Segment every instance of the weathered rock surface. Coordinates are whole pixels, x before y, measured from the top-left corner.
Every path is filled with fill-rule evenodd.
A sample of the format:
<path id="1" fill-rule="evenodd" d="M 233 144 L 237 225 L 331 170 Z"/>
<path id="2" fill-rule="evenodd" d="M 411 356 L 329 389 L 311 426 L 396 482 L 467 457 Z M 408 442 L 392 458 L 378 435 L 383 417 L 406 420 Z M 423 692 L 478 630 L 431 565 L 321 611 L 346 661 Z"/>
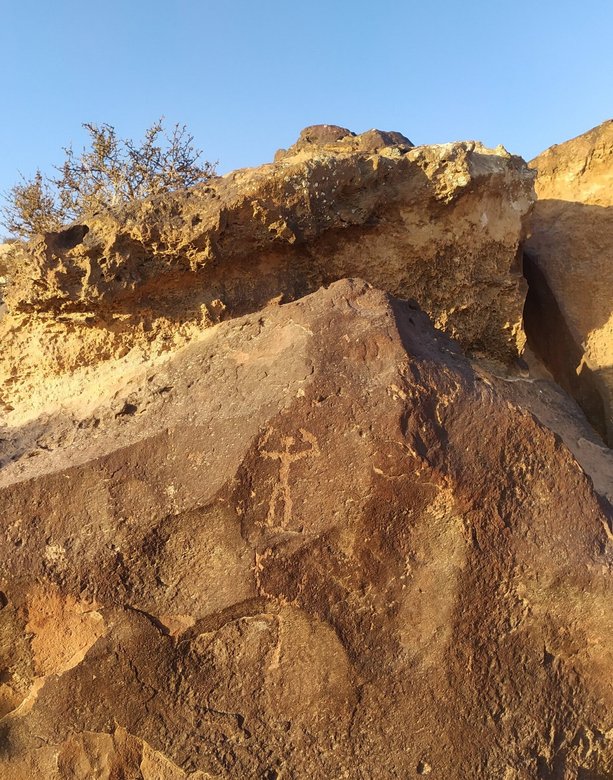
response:
<path id="1" fill-rule="evenodd" d="M 295 302 L 219 324 L 162 366 L 149 367 L 79 420 L 59 411 L 44 423 L 50 439 L 41 449 L 29 426 L 20 437 L 33 442 L 2 470 L 0 558 L 3 743 L 0 762 L 2 778 L 198 778 L 406 778 L 427 774 L 443 778 L 574 778 L 606 780 L 613 772 L 613 539 L 611 514 L 564 443 L 503 393 L 417 310 L 357 281 L 344 281 Z"/>
<path id="2" fill-rule="evenodd" d="M 6 283 L 6 278 L 8 271 L 7 263 L 6 262 L 9 257 L 11 248 L 11 244 L 7 243 L 0 243 L 0 307 L 3 307 L 4 287 Z M 0 308 L 0 313 L 4 313 L 4 309 Z"/>
<path id="3" fill-rule="evenodd" d="M 529 164 L 538 171 L 536 186 L 538 198 L 530 222 L 531 235 L 526 245 L 531 293 L 527 304 L 526 321 L 533 343 L 549 365 L 557 380 L 573 393 L 609 443 L 613 443 L 613 119 L 584 134 L 546 151 Z"/>
<path id="4" fill-rule="evenodd" d="M 613 450 L 606 446 L 574 399 L 558 385 L 543 364 L 528 349 L 522 354 L 529 362 L 529 369 L 513 368 L 506 370 L 485 360 L 473 361 L 474 370 L 500 394 L 514 404 L 535 415 L 538 420 L 562 440 L 572 453 L 586 474 L 591 478 L 595 491 L 613 507 Z"/>
<path id="5" fill-rule="evenodd" d="M 10 315 L 0 325 L 0 380 L 4 405 L 14 406 L 20 386 L 28 399 L 35 395 L 32 382 L 87 365 L 95 354 L 97 360 L 115 358 L 140 345 L 147 356 L 174 348 L 203 328 L 222 319 L 258 310 L 271 300 L 294 300 L 340 278 L 357 275 L 398 296 L 416 299 L 437 325 L 469 349 L 510 361 L 523 344 L 522 313 L 525 291 L 518 252 L 523 218 L 533 201 L 533 175 L 521 159 L 473 142 L 414 148 L 401 134 L 372 131 L 356 137 L 343 129 L 326 127 L 307 129 L 297 144 L 275 164 L 235 172 L 199 188 L 140 203 L 115 214 L 90 215 L 86 221 L 61 233 L 46 235 L 25 248 L 16 246 L 7 298 Z"/>
<path id="6" fill-rule="evenodd" d="M 305 151 L 309 154 L 327 152 L 338 153 L 349 152 L 379 152 L 388 147 L 395 147 L 400 154 L 406 152 L 415 147 L 413 143 L 401 133 L 384 131 L 373 129 L 361 134 L 356 134 L 346 128 L 333 125 L 316 125 L 304 128 L 296 143 L 287 150 L 283 149 L 279 150 L 275 156 L 275 162 Z"/>
<path id="7" fill-rule="evenodd" d="M 0 775 L 9 780 L 174 780 L 216 778 L 468 778 L 600 780 L 613 776 L 613 453 L 600 443 L 571 399 L 531 357 L 526 371 L 511 360 L 523 347 L 520 245 L 524 218 L 533 200 L 533 174 L 519 158 L 472 143 L 416 148 L 403 135 L 373 130 L 358 136 L 339 126 L 307 127 L 292 148 L 278 152 L 273 164 L 228 175 L 199 188 L 88 219 L 29 245 L 0 248 L 11 282 L 6 294 L 11 313 L 0 318 Z M 601 206 L 606 144 L 588 134 L 584 167 L 567 186 L 566 196 Z M 549 212 L 541 199 L 533 224 L 528 272 L 540 275 L 565 331 L 567 316 L 542 263 L 538 229 Z M 562 160 L 539 165 L 540 189 L 560 187 Z M 355 274 L 400 297 L 416 299 L 437 327 L 411 302 L 402 302 L 360 280 L 334 281 Z M 526 322 L 544 305 L 534 282 Z M 555 239 L 567 216 L 548 223 Z"/>

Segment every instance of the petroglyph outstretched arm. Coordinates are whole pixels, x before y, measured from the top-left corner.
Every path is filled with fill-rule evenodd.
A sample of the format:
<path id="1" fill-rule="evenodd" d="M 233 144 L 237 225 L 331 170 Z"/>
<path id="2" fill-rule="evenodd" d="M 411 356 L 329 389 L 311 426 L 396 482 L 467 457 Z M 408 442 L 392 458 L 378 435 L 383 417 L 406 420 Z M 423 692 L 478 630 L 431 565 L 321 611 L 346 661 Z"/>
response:
<path id="1" fill-rule="evenodd" d="M 280 436 L 281 446 L 280 450 L 264 449 L 273 434 L 273 429 L 269 428 L 264 435 L 259 446 L 260 453 L 265 459 L 279 460 L 279 472 L 278 479 L 273 486 L 270 499 L 268 511 L 265 521 L 265 525 L 272 526 L 278 525 L 285 528 L 291 519 L 293 505 L 289 480 L 291 465 L 300 460 L 310 457 L 316 457 L 320 455 L 320 449 L 316 436 L 305 429 L 300 428 L 299 432 L 303 447 L 297 450 L 292 449 L 296 444 L 295 436 Z M 280 522 L 274 523 L 278 513 L 278 504 L 282 508 Z"/>

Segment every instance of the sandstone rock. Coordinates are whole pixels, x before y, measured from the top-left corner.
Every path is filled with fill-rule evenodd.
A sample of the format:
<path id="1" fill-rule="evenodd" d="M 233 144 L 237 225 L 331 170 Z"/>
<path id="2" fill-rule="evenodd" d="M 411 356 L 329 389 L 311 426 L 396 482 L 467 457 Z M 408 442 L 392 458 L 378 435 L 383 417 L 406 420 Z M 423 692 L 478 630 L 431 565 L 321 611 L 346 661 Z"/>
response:
<path id="1" fill-rule="evenodd" d="M 8 243 L 0 243 L 0 314 L 2 314 L 4 309 L 3 299 L 4 295 L 4 289 L 9 271 L 10 265 L 10 253 L 12 244 Z"/>
<path id="2" fill-rule="evenodd" d="M 8 259 L 11 248 L 14 244 L 8 243 L 0 243 L 0 276 L 4 277 L 7 273 L 8 269 Z"/>
<path id="3" fill-rule="evenodd" d="M 297 301 L 222 323 L 162 365 L 147 367 L 79 420 L 64 410 L 12 432 L 8 463 L 0 472 L 0 548 L 3 741 L 0 765 L 2 778 L 263 778 L 394 778 L 424 775 L 445 778 L 606 778 L 613 773 L 612 514 L 561 440 L 511 400 L 412 304 L 395 300 L 359 281 L 343 281 Z"/>
<path id="4" fill-rule="evenodd" d="M 538 171 L 536 187 L 538 199 L 530 221 L 531 235 L 526 245 L 528 270 L 532 291 L 527 304 L 526 321 L 535 346 L 549 364 L 557 380 L 575 395 L 599 430 L 613 444 L 613 119 L 585 134 L 558 146 L 553 146 L 529 164 Z"/>
<path id="5" fill-rule="evenodd" d="M 334 125 L 327 125 L 315 125 L 304 128 L 301 132 L 296 145 L 316 144 L 319 145 L 333 143 L 349 138 L 355 138 L 356 134 L 348 129 Z"/>
<path id="6" fill-rule="evenodd" d="M 390 132 L 373 129 L 358 135 L 345 128 L 332 125 L 316 125 L 305 128 L 301 133 L 297 142 L 287 150 L 279 150 L 275 156 L 275 162 L 304 151 L 310 154 L 317 152 L 337 153 L 350 151 L 357 152 L 378 152 L 388 147 L 394 148 L 400 152 L 407 152 L 415 145 L 402 134 L 394 131 Z"/>
<path id="7" fill-rule="evenodd" d="M 523 344 L 521 322 L 525 287 L 518 254 L 523 218 L 533 199 L 532 174 L 521 159 L 471 142 L 414 148 L 398 134 L 375 131 L 328 142 L 347 131 L 329 128 L 323 134 L 310 129 L 292 152 L 275 164 L 235 172 L 202 187 L 139 203 L 117 213 L 92 215 L 84 223 L 17 248 L 7 301 L 11 314 L 0 323 L 0 392 L 5 408 L 37 395 L 33 383 L 43 381 L 46 389 L 53 377 L 88 365 L 89 361 L 116 358 L 138 348 L 148 357 L 171 349 L 218 320 L 257 310 L 272 300 L 291 301 L 339 278 L 356 275 L 399 296 L 416 299 L 434 322 L 468 349 L 511 361 Z"/>

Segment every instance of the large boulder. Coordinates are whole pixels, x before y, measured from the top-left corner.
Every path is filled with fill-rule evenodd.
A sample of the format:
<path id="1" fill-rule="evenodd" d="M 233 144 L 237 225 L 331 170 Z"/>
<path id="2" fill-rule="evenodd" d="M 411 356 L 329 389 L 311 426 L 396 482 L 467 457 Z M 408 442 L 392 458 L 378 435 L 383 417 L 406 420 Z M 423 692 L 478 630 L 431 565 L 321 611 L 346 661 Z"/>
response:
<path id="1" fill-rule="evenodd" d="M 494 387 L 414 305 L 393 299 L 360 281 L 342 281 L 294 303 L 224 322 L 161 366 L 146 366 L 109 400 L 71 417 L 66 409 L 15 432 L 13 459 L 0 473 L 1 699 L 3 738 L 0 773 L 6 780 L 117 778 L 400 778 L 604 778 L 613 773 L 613 602 L 611 513 L 562 441 Z"/>
<path id="2" fill-rule="evenodd" d="M 526 244 L 527 259 L 526 268 L 531 287 L 526 312 L 526 325 L 533 343 L 552 369 L 557 379 L 576 396 L 594 423 L 609 442 L 613 444 L 613 119 L 580 136 L 547 150 L 532 161 L 529 166 L 537 171 L 536 189 L 538 198 L 530 220 L 530 237 Z"/>

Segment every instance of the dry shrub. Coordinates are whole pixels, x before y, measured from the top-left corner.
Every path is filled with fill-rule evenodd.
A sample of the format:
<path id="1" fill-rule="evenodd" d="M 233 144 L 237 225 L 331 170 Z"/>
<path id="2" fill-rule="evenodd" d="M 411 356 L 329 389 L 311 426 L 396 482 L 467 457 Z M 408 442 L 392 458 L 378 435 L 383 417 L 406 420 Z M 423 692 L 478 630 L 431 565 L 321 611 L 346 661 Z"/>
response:
<path id="1" fill-rule="evenodd" d="M 163 118 L 151 125 L 140 143 L 119 138 L 113 125 L 87 123 L 83 125 L 89 135 L 89 146 L 76 155 L 71 147 L 64 148 L 65 160 L 56 170 L 59 175 L 55 178 L 43 176 L 39 170 L 31 180 L 23 178 L 4 195 L 4 204 L 0 209 L 0 221 L 12 235 L 27 239 L 34 234 L 55 230 L 88 214 L 110 209 L 134 200 L 189 187 L 207 180 L 215 174 L 215 164 L 207 161 L 200 162 L 202 152 L 194 147 L 193 138 L 184 125 L 176 124 L 170 132 L 165 131 Z"/>

